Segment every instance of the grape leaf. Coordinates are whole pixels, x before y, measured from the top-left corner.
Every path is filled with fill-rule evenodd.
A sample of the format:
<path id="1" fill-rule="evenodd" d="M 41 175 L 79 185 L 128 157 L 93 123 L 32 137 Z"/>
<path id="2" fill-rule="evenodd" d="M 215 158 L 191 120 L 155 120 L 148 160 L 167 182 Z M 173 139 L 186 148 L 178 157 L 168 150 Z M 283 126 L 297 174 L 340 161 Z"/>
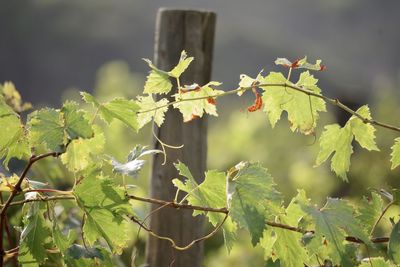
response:
<path id="1" fill-rule="evenodd" d="M 355 139 L 360 145 L 362 147 L 370 151 L 374 150 L 379 151 L 378 147 L 376 145 L 375 140 L 375 135 L 374 133 L 376 130 L 370 123 L 365 123 L 357 117 L 353 116 L 349 119 L 348 123 L 350 123 L 351 129 Z M 365 106 L 360 107 L 356 112 L 363 117 L 367 119 L 372 119 L 370 113 L 368 106 L 364 105 Z"/>
<path id="2" fill-rule="evenodd" d="M 241 162 L 229 170 L 227 177 L 227 193 L 228 205 L 232 219 L 240 226 L 248 230 L 252 237 L 252 242 L 254 246 L 258 243 L 262 235 L 266 225 L 265 222 L 269 214 L 275 210 L 279 210 L 282 199 L 280 194 L 275 188 L 275 184 L 267 169 L 263 168 L 260 164 L 256 163 Z"/>
<path id="3" fill-rule="evenodd" d="M 5 82 L 3 86 L 0 83 L 0 91 L 2 96 L 4 100 L 15 112 L 20 113 L 30 109 L 32 107 L 31 103 L 27 102 L 23 103 L 20 94 L 15 87 L 15 85 L 11 82 Z"/>
<path id="4" fill-rule="evenodd" d="M 111 179 L 104 178 L 95 168 L 83 176 L 83 180 L 75 187 L 73 192 L 76 197 L 79 207 L 85 212 L 85 223 L 83 227 L 84 237 L 91 246 L 98 239 L 103 238 L 114 253 L 120 254 L 125 246 L 128 238 L 127 232 L 128 223 L 123 216 L 126 214 L 134 214 L 123 189 L 115 184 Z"/>
<path id="5" fill-rule="evenodd" d="M 391 233 L 390 236 L 388 247 L 388 254 L 393 260 L 396 264 L 400 264 L 400 222 L 397 222 L 393 228 Z"/>
<path id="6" fill-rule="evenodd" d="M 65 130 L 68 135 L 70 139 L 85 138 L 89 138 L 93 136 L 93 130 L 87 119 L 85 117 L 84 111 L 78 109 L 78 105 L 76 102 L 68 101 L 63 105 L 61 110 L 64 120 Z"/>
<path id="7" fill-rule="evenodd" d="M 116 266 L 114 265 L 110 256 L 110 252 L 105 249 L 101 247 L 85 247 L 77 244 L 73 244 L 68 250 L 66 256 L 66 260 L 67 266 L 78 267 L 84 267 L 88 266 L 93 267 L 99 266 L 110 267 Z"/>
<path id="8" fill-rule="evenodd" d="M 126 163 L 120 163 L 116 160 L 112 158 L 113 171 L 120 174 L 125 175 L 132 176 L 130 177 L 136 178 L 138 174 L 145 162 L 145 160 L 138 159 L 146 155 L 149 155 L 159 153 L 163 153 L 163 151 L 154 149 L 152 150 L 147 149 L 145 146 L 137 145 L 130 153 L 128 156 L 127 161 Z"/>
<path id="9" fill-rule="evenodd" d="M 340 128 L 339 124 L 334 124 L 325 126 L 325 129 L 320 138 L 320 150 L 316 160 L 316 164 L 317 166 L 326 161 L 331 154 L 334 153 L 331 162 L 331 169 L 339 176 L 344 180 L 348 181 L 346 173 L 348 172 L 350 165 L 350 157 L 353 152 L 351 143 L 353 139 L 350 127 L 346 127 Z"/>
<path id="10" fill-rule="evenodd" d="M 57 220 L 53 219 L 52 235 L 54 243 L 60 251 L 60 252 L 63 256 L 67 250 L 73 243 L 76 240 L 77 236 L 77 232 L 74 230 L 69 230 L 67 235 L 64 235 L 59 227 L 57 223 Z"/>
<path id="11" fill-rule="evenodd" d="M 29 142 L 32 147 L 38 146 L 44 143 L 49 150 L 56 152 L 64 152 L 64 145 L 66 142 L 66 137 L 64 131 L 64 126 L 61 120 L 61 115 L 59 111 L 54 109 L 45 108 L 37 111 L 32 112 L 28 117 Z"/>
<path id="12" fill-rule="evenodd" d="M 156 94 L 164 94 L 168 93 L 171 89 L 172 88 L 172 84 L 170 80 L 169 73 L 158 69 L 152 63 L 149 59 L 144 59 L 142 60 L 146 61 L 151 69 L 150 73 L 147 77 L 144 87 L 144 93 L 151 94 L 155 93 Z"/>
<path id="13" fill-rule="evenodd" d="M 391 161 L 392 163 L 391 168 L 392 170 L 396 168 L 396 167 L 400 165 L 400 137 L 399 137 L 395 139 L 395 142 L 391 149 L 392 149 L 391 157 Z"/>
<path id="14" fill-rule="evenodd" d="M 193 60 L 195 58 L 191 57 L 187 57 L 187 53 L 183 50 L 181 53 L 180 59 L 178 63 L 172 70 L 168 72 L 169 75 L 175 78 L 179 78 L 181 75 L 188 67 Z"/>
<path id="15" fill-rule="evenodd" d="M 326 240 L 326 245 L 334 252 L 331 256 L 334 264 L 341 262 L 344 266 L 347 261 L 346 248 L 344 244 L 345 234 L 358 238 L 368 245 L 371 245 L 367 235 L 354 217 L 354 208 L 348 204 L 343 200 L 328 198 L 327 202 L 323 208 L 319 209 L 311 206 L 301 205 L 303 211 L 313 218 L 315 225 L 315 236 L 319 239 Z"/>
<path id="16" fill-rule="evenodd" d="M 320 150 L 316 160 L 316 164 L 317 166 L 325 162 L 332 153 L 334 153 L 331 162 L 331 169 L 345 181 L 348 181 L 346 173 L 349 171 L 350 162 L 350 158 L 353 151 L 352 142 L 354 138 L 360 145 L 368 150 L 378 150 L 378 149 L 375 143 L 374 127 L 371 125 L 366 125 L 357 117 L 353 115 L 349 120 L 344 127 L 341 128 L 338 124 L 334 124 L 325 126 L 325 130 L 322 134 L 320 140 Z M 356 112 L 370 118 L 368 106 L 363 106 L 356 111 Z"/>
<path id="17" fill-rule="evenodd" d="M 222 208 L 227 206 L 226 189 L 226 178 L 225 173 L 216 171 L 207 171 L 205 175 L 205 180 L 199 185 L 197 184 L 190 171 L 185 164 L 178 162 L 175 166 L 181 175 L 187 178 L 184 182 L 178 179 L 173 179 L 173 183 L 178 189 L 187 193 L 186 199 L 190 205 L 217 208 Z M 222 226 L 224 236 L 225 244 L 229 252 L 232 249 L 233 243 L 236 238 L 236 225 L 229 216 Z M 223 221 L 225 215 L 220 213 L 199 211 L 193 210 L 193 216 L 201 214 L 205 214 L 212 225 L 216 226 Z"/>
<path id="18" fill-rule="evenodd" d="M 267 114 L 272 127 L 274 127 L 276 123 L 280 118 L 283 111 L 287 112 L 291 130 L 295 131 L 297 130 L 304 134 L 313 134 L 319 116 L 319 112 L 326 111 L 325 103 L 324 100 L 316 97 L 309 96 L 304 93 L 286 88 L 283 86 L 263 86 L 260 88 L 264 89 L 263 98 L 263 102 L 265 103 L 264 110 Z M 316 84 L 318 80 L 313 77 L 308 71 L 301 73 L 299 80 L 295 85 L 299 87 L 302 87 L 316 94 L 320 94 L 321 91 Z M 270 84 L 292 84 L 280 73 L 272 72 L 262 80 L 261 83 Z"/>
<path id="19" fill-rule="evenodd" d="M 202 117 L 204 113 L 206 113 L 214 116 L 218 116 L 216 109 L 215 101 L 210 101 L 210 99 L 214 99 L 213 96 L 219 95 L 225 92 L 221 90 L 214 89 L 210 86 L 218 86 L 222 83 L 212 81 L 201 87 L 197 90 L 189 90 L 183 93 L 175 94 L 175 101 L 183 101 L 173 104 L 174 108 L 178 108 L 183 116 L 184 122 L 190 121 L 195 117 Z M 203 98 L 201 99 L 187 101 L 194 98 Z"/>
<path id="20" fill-rule="evenodd" d="M 86 168 L 94 161 L 95 156 L 99 154 L 103 151 L 105 143 L 105 139 L 103 134 L 100 128 L 96 127 L 94 132 L 94 136 L 89 139 L 83 139 L 81 138 L 71 141 L 65 153 L 61 155 L 61 160 L 63 164 L 65 164 L 68 169 L 73 172 L 84 170 Z"/>
<path id="21" fill-rule="evenodd" d="M 164 117 L 165 113 L 168 109 L 168 107 L 164 105 L 168 104 L 168 100 L 165 98 L 155 102 L 151 94 L 147 96 L 138 96 L 137 99 L 138 99 L 137 104 L 138 104 L 140 108 L 139 112 L 150 110 L 155 108 L 159 108 L 157 110 L 149 111 L 151 112 L 138 113 L 138 117 L 137 119 L 139 124 L 139 128 L 141 128 L 146 124 L 152 120 L 154 117 L 154 121 L 159 127 L 163 124 L 164 120 Z"/>
<path id="22" fill-rule="evenodd" d="M 23 126 L 19 118 L 14 114 L 5 115 L 3 112 L 5 109 L 1 110 L 3 106 L 0 100 L 0 113 L 4 114 L 0 116 L 0 159 L 4 157 L 3 165 L 7 168 L 8 163 L 11 158 L 17 158 L 22 159 L 30 155 L 30 151 L 29 147 Z"/>
<path id="23" fill-rule="evenodd" d="M 308 260 L 307 252 L 300 242 L 302 235 L 301 233 L 278 228 L 268 228 L 264 233 L 261 243 L 262 247 L 267 249 L 266 257 L 279 258 L 284 266 L 304 266 Z M 301 208 L 300 203 L 303 205 L 309 205 L 309 200 L 306 196 L 304 191 L 301 189 L 296 197 L 292 199 L 285 212 L 280 212 L 276 219 L 280 223 L 296 227 L 297 227 L 299 222 L 306 214 Z"/>
<path id="24" fill-rule="evenodd" d="M 85 92 L 81 92 L 81 95 L 84 101 L 93 105 L 100 113 L 102 118 L 109 124 L 115 119 L 122 121 L 126 125 L 136 131 L 139 129 L 139 124 L 137 120 L 137 112 L 140 108 L 138 104 L 134 101 L 121 98 L 116 98 L 106 103 L 101 103 L 97 102 L 93 96 Z"/>
<path id="25" fill-rule="evenodd" d="M 380 195 L 374 192 L 372 192 L 370 198 L 368 198 L 364 197 L 362 203 L 359 208 L 359 214 L 357 218 L 363 226 L 366 232 L 370 233 L 375 223 L 381 214 L 383 207 L 383 201 Z"/>
<path id="26" fill-rule="evenodd" d="M 24 266 L 39 266 L 46 258 L 46 249 L 44 245 L 49 235 L 51 235 L 50 230 L 45 220 L 43 215 L 46 210 L 46 204 L 43 202 L 33 202 L 31 203 L 24 204 L 24 209 L 27 208 L 28 209 L 27 213 L 24 217 L 24 227 L 21 234 L 20 239 L 18 258 L 18 261 Z"/>

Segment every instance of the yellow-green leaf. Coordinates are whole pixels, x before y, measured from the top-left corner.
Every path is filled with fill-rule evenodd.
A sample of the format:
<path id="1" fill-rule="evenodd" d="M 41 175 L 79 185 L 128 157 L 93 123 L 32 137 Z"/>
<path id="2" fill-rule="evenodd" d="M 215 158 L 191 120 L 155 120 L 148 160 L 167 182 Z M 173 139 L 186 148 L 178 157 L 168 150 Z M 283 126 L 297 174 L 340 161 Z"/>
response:
<path id="1" fill-rule="evenodd" d="M 191 57 L 187 57 L 187 53 L 183 50 L 181 53 L 180 59 L 178 63 L 172 70 L 168 72 L 169 75 L 175 78 L 179 78 L 181 75 L 188 67 L 193 60 L 195 58 Z"/>

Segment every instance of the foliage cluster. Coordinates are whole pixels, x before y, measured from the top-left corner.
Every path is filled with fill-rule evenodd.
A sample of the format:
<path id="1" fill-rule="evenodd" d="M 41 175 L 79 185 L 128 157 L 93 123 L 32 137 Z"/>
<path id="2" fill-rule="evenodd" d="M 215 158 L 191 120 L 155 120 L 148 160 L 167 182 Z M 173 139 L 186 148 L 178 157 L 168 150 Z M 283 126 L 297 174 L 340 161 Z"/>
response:
<path id="1" fill-rule="evenodd" d="M 115 175 L 136 177 L 145 162 L 142 157 L 156 153 L 163 153 L 166 158 L 168 145 L 159 140 L 162 150 L 151 150 L 139 145 L 134 148 L 123 163 L 104 153 L 106 138 L 100 123 L 109 124 L 117 120 L 136 133 L 151 121 L 158 126 L 163 125 L 165 114 L 170 107 L 178 109 L 187 123 L 207 114 L 217 116 L 217 99 L 223 96 L 235 94 L 240 96 L 249 91 L 254 94 L 254 103 L 248 107 L 248 112 L 264 111 L 273 128 L 286 111 L 291 130 L 306 135 L 314 135 L 320 113 L 326 111 L 326 102 L 335 105 L 353 115 L 343 127 L 336 124 L 326 125 L 320 139 L 320 149 L 316 161 L 317 166 L 331 158 L 331 170 L 347 183 L 354 141 L 367 151 L 379 150 L 375 140 L 376 125 L 399 132 L 399 128 L 373 120 L 367 105 L 353 111 L 338 100 L 323 96 L 311 71 L 321 71 L 325 69 L 319 60 L 313 65 L 304 58 L 293 62 L 279 57 L 275 63 L 289 69 L 287 76 L 279 72 L 272 72 L 265 76 L 261 72 L 254 78 L 241 74 L 238 89 L 227 91 L 218 89 L 221 83 L 213 81 L 203 85 L 194 84 L 181 86 L 179 78 L 194 60 L 183 51 L 177 65 L 170 71 L 160 70 L 146 59 L 151 70 L 144 86 L 144 94 L 134 99 L 117 98 L 103 102 L 85 92 L 80 93 L 85 104 L 67 100 L 60 109 L 44 108 L 29 113 L 25 119 L 22 114 L 31 106 L 23 101 L 12 83 L 6 82 L 1 87 L 0 108 L 0 156 L 6 169 L 11 157 L 26 161 L 26 166 L 20 175 L 12 173 L 1 175 L 0 191 L 8 198 L 1 206 L 0 221 L 0 248 L 1 264 L 16 258 L 24 266 L 39 266 L 45 264 L 76 266 L 113 266 L 112 255 L 121 253 L 127 242 L 129 224 L 134 222 L 154 236 L 168 240 L 175 249 L 184 250 L 222 230 L 228 252 L 233 248 L 239 230 L 243 229 L 249 233 L 252 245 L 263 249 L 267 264 L 279 264 L 283 266 L 333 266 L 393 266 L 400 263 L 400 249 L 399 222 L 392 219 L 392 226 L 384 236 L 376 237 L 376 227 L 391 206 L 400 206 L 400 195 L 396 189 L 374 191 L 359 204 L 331 197 L 322 208 L 317 208 L 308 198 L 305 190 L 298 190 L 298 194 L 286 205 L 269 171 L 258 163 L 242 161 L 226 171 L 211 170 L 206 172 L 204 181 L 198 184 L 184 163 L 178 161 L 175 165 L 182 178 L 172 180 L 177 190 L 185 193 L 185 198 L 168 201 L 145 198 L 133 194 L 132 185 L 118 182 L 107 170 L 112 169 Z M 134 201 L 139 201 L 192 209 L 194 217 L 203 213 L 214 228 L 211 233 L 182 247 L 167 237 L 159 236 L 148 228 L 144 220 L 133 209 Z M 74 182 L 70 190 L 58 190 L 29 178 L 31 168 L 36 162 L 53 157 L 58 160 L 73 174 Z M 8 215 L 9 208 L 22 205 L 21 220 L 14 226 L 21 226 L 17 245 L 6 249 L 4 244 L 13 232 Z M 73 229 L 59 227 L 66 214 L 57 203 L 62 201 L 72 202 L 74 218 L 79 222 Z M 392 147 L 391 158 L 392 169 L 400 165 L 400 138 L 396 138 Z M 154 97 L 170 93 L 173 88 L 172 80 L 176 80 L 177 88 L 172 101 L 166 98 Z M 304 69 L 295 83 L 291 81 L 292 70 Z"/>

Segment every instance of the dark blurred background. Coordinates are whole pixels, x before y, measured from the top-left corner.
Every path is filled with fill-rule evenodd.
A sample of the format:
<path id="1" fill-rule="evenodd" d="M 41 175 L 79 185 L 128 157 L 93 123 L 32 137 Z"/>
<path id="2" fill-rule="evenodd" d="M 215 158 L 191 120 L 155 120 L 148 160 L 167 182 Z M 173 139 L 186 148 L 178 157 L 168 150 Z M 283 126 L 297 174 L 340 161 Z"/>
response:
<path id="1" fill-rule="evenodd" d="M 311 61 L 321 58 L 328 71 L 314 73 L 324 94 L 338 98 L 354 108 L 369 102 L 373 118 L 400 126 L 400 108 L 400 52 L 400 1 L 346 0 L 325 1 L 293 0 L 266 1 L 262 0 L 231 1 L 197 0 L 176 1 L 100 0 L 29 0 L 0 0 L 0 83 L 9 80 L 13 81 L 25 100 L 33 103 L 36 108 L 45 105 L 57 106 L 66 99 L 79 99 L 78 90 L 92 91 L 101 101 L 117 96 L 134 97 L 142 92 L 143 84 L 148 68 L 141 58 L 152 58 L 156 15 L 158 7 L 199 8 L 212 10 L 218 13 L 213 69 L 213 79 L 223 82 L 225 90 L 236 88 L 241 72 L 254 77 L 263 68 L 266 72 L 282 70 L 273 64 L 276 57 L 286 57 L 293 59 L 307 55 Z M 330 171 L 330 161 L 317 168 L 313 167 L 319 148 L 318 141 L 290 131 L 285 117 L 272 131 L 264 112 L 246 113 L 246 109 L 254 99 L 232 97 L 218 101 L 220 118 L 210 118 L 208 168 L 225 170 L 242 160 L 259 161 L 268 168 L 287 200 L 294 196 L 298 188 L 303 188 L 315 204 L 323 205 L 327 196 L 345 197 L 358 200 L 370 190 L 400 186 L 400 167 L 390 171 L 390 149 L 396 134 L 386 130 L 377 130 L 377 143 L 382 152 L 367 152 L 355 144 L 349 176 L 350 183 L 344 183 Z M 228 256 L 222 244 L 222 235 L 207 240 L 205 266 L 236 267 L 263 265 L 263 250 L 251 249 L 250 241 L 244 236 Z M 122 161 L 136 143 L 151 144 L 150 127 L 143 129 L 139 135 L 134 134 L 117 121 L 103 129 L 107 138 L 106 153 Z M 74 177 L 61 165 L 50 161 L 35 166 L 33 178 L 45 178 L 60 187 L 69 186 Z M 138 248 L 137 262 L 141 264 L 146 235 L 142 233 L 136 241 L 137 228 L 133 228 L 131 245 L 119 260 L 118 266 L 128 266 L 133 244 Z M 328 112 L 321 114 L 320 124 L 316 132 L 318 139 L 325 124 L 346 121 L 346 117 L 334 107 L 328 106 Z M 135 183 L 139 184 L 140 195 L 147 195 L 148 173 L 145 169 Z M 145 215 L 149 207 L 142 205 L 136 212 Z M 387 216 L 398 216 L 400 211 L 391 209 Z"/>
<path id="2" fill-rule="evenodd" d="M 261 0 L 240 1 L 188 0 L 163 1 L 113 0 L 72 0 L 66 1 L 44 0 L 0 0 L 0 81 L 12 80 L 27 99 L 35 104 L 40 103 L 52 104 L 59 103 L 61 92 L 71 86 L 91 91 L 94 85 L 96 71 L 102 64 L 115 59 L 124 59 L 135 72 L 145 73 L 148 67 L 141 61 L 142 57 L 151 58 L 153 53 L 153 37 L 156 13 L 159 6 L 186 8 L 203 8 L 216 11 L 218 15 L 213 77 L 222 81 L 227 88 L 236 85 L 240 73 L 256 74 L 261 69 L 271 70 L 275 57 L 297 58 L 306 55 L 312 60 L 321 58 L 329 70 L 321 75 L 323 87 L 328 95 L 343 95 L 347 98 L 360 97 L 368 94 L 377 78 L 382 76 L 397 77 L 399 69 L 398 64 L 400 60 L 399 1 L 349 0 L 324 1 L 296 0 L 267 1 Z"/>

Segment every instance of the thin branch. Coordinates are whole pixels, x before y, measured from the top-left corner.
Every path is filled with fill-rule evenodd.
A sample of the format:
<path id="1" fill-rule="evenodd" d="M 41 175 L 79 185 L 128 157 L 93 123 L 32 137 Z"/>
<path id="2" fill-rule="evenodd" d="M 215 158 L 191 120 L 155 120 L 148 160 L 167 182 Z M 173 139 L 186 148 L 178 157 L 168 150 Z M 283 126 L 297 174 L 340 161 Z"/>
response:
<path id="1" fill-rule="evenodd" d="M 304 230 L 300 228 L 283 224 L 270 221 L 266 221 L 266 224 L 270 226 L 296 232 L 304 234 L 307 233 L 313 233 L 316 231 L 310 230 Z M 377 238 L 372 238 L 369 240 L 373 243 L 385 243 L 389 242 L 389 237 L 375 237 Z M 365 244 L 365 242 L 360 239 L 356 237 L 350 236 L 346 236 L 345 239 L 346 241 L 354 243 Z"/>
<path id="2" fill-rule="evenodd" d="M 179 209 L 180 208 L 184 209 L 197 210 L 204 211 L 221 213 L 228 214 L 229 212 L 227 208 L 214 208 L 198 206 L 183 204 L 161 200 L 156 199 L 139 197 L 134 195 L 127 195 L 128 198 L 144 202 L 155 204 L 168 206 Z"/>
<path id="3" fill-rule="evenodd" d="M 376 228 L 379 223 L 383 217 L 384 215 L 388 210 L 394 203 L 393 201 L 392 201 L 388 203 L 382 211 L 380 215 L 374 224 L 370 232 L 370 235 L 372 235 Z"/>
<path id="4" fill-rule="evenodd" d="M 307 95 L 319 98 L 325 100 L 325 101 L 342 109 L 350 114 L 355 116 L 362 120 L 363 122 L 378 126 L 395 131 L 400 132 L 400 127 L 398 127 L 381 122 L 371 119 L 366 118 L 344 104 L 337 99 L 331 98 L 314 92 L 302 87 L 295 85 L 291 83 L 277 83 L 279 84 L 271 83 L 263 83 L 256 86 L 261 87 L 278 87 L 289 88 L 296 91 L 303 93 Z M 251 87 L 241 87 L 233 90 L 227 91 L 221 94 L 199 97 L 182 99 L 170 102 L 164 105 L 156 107 L 151 109 L 138 112 L 139 114 L 144 113 L 150 112 L 155 110 L 163 108 L 168 107 L 175 104 L 187 101 L 192 101 L 205 99 L 212 98 L 216 98 L 244 91 L 250 90 L 254 87 L 250 86 Z"/>
<path id="5" fill-rule="evenodd" d="M 216 209 L 217 208 L 212 208 L 199 206 L 195 206 L 186 204 L 181 204 L 174 202 L 170 202 L 156 199 L 139 197 L 132 195 L 128 195 L 128 198 L 144 202 L 160 205 L 169 206 L 178 209 L 180 208 L 187 209 L 205 211 L 229 214 L 229 210 L 225 207 Z M 271 221 L 266 221 L 265 223 L 270 226 L 300 233 L 304 234 L 307 233 L 314 233 L 314 230 L 306 230 L 296 227 L 284 224 Z M 377 237 L 369 239 L 373 243 L 386 243 L 389 241 L 389 237 Z M 364 244 L 364 241 L 356 237 L 346 236 L 345 240 L 349 242 L 356 243 Z M 141 222 L 140 226 L 147 231 L 152 231 Z M 136 222 L 137 219 L 133 220 Z M 161 238 L 164 239 L 166 238 Z"/>
<path id="6" fill-rule="evenodd" d="M 162 236 L 159 235 L 154 232 L 142 222 L 134 217 L 135 216 L 130 216 L 129 219 L 136 223 L 142 228 L 148 232 L 151 235 L 156 238 L 163 240 L 169 241 L 171 244 L 172 248 L 182 251 L 186 250 L 190 248 L 197 243 L 207 239 L 215 235 L 222 226 L 228 217 L 229 213 L 225 213 L 225 216 L 223 220 L 208 234 L 200 238 L 196 239 L 195 239 L 185 246 L 178 246 L 173 239 L 168 237 Z"/>
<path id="7" fill-rule="evenodd" d="M 22 205 L 26 203 L 33 202 L 41 201 L 45 202 L 49 201 L 66 200 L 73 200 L 76 198 L 73 196 L 66 196 L 64 195 L 60 196 L 56 195 L 58 196 L 53 196 L 43 197 L 31 199 L 27 199 L 19 201 L 11 202 L 9 206 L 13 206 Z"/>
<path id="8" fill-rule="evenodd" d="M 35 162 L 44 158 L 52 156 L 53 157 L 57 157 L 61 154 L 60 153 L 54 152 L 49 152 L 36 156 L 32 156 L 29 160 L 22 173 L 19 179 L 15 185 L 8 198 L 4 205 L 2 207 L 0 213 L 0 267 L 2 267 L 3 266 L 4 256 L 5 255 L 3 243 L 3 231 L 5 222 L 6 212 L 11 203 L 15 196 L 21 192 L 22 190 L 21 185 L 31 167 Z"/>

